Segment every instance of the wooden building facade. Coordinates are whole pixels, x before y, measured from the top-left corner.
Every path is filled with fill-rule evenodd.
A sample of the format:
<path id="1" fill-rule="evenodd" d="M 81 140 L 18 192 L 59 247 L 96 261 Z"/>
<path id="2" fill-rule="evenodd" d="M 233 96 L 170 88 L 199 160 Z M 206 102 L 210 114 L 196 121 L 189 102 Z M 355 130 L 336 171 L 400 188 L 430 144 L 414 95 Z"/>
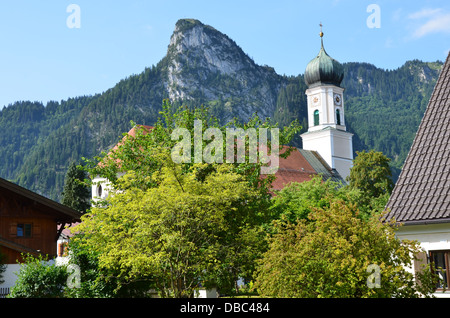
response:
<path id="1" fill-rule="evenodd" d="M 0 252 L 7 257 L 4 263 L 9 264 L 15 264 L 22 261 L 21 254 L 25 253 L 37 256 L 40 254 L 52 258 L 56 256 L 57 250 L 57 240 L 65 226 L 80 221 L 81 214 L 74 210 L 19 186 L 8 181 L 0 178 Z"/>

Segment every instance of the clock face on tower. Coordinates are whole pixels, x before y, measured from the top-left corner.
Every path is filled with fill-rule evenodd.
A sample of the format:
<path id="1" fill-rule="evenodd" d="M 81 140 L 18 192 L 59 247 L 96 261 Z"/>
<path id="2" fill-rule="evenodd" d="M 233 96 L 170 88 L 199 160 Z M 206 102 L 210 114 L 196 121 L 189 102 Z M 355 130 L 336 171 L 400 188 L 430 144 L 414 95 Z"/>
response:
<path id="1" fill-rule="evenodd" d="M 319 96 L 313 96 L 312 101 L 312 106 L 318 106 L 320 104 L 320 100 Z"/>
<path id="2" fill-rule="evenodd" d="M 334 101 L 335 105 L 339 105 L 337 106 L 341 105 L 342 101 L 342 99 L 340 95 L 338 94 L 334 94 Z"/>

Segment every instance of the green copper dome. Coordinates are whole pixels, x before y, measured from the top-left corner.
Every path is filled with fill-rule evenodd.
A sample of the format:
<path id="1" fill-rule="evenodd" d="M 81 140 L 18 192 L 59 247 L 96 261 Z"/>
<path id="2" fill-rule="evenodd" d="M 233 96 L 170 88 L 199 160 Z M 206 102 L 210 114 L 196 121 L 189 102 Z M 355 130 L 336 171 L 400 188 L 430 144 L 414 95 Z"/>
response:
<path id="1" fill-rule="evenodd" d="M 321 39 L 321 48 L 317 56 L 308 63 L 304 76 L 306 84 L 310 87 L 317 86 L 323 84 L 332 84 L 338 86 L 341 84 L 344 74 L 342 65 L 337 61 L 329 56 L 326 52 L 323 46 L 323 39 Z"/>

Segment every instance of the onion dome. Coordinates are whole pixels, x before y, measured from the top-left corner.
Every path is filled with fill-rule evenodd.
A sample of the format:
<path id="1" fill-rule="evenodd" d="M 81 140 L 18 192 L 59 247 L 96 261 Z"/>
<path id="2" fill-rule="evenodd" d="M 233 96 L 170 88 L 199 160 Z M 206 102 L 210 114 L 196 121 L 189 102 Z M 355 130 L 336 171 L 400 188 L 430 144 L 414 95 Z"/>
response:
<path id="1" fill-rule="evenodd" d="M 324 33 L 320 32 L 321 42 L 321 48 L 317 56 L 308 63 L 304 76 L 305 82 L 309 87 L 317 86 L 323 84 L 330 84 L 340 86 L 344 75 L 343 66 L 336 60 L 330 57 L 326 52 L 323 45 L 323 34 Z"/>

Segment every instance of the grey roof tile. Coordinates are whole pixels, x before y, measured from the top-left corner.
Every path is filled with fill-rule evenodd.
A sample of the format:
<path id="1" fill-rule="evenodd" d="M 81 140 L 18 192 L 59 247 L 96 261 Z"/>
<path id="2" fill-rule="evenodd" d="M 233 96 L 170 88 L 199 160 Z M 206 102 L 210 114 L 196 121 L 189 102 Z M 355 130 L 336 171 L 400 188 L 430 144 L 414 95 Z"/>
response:
<path id="1" fill-rule="evenodd" d="M 410 223 L 445 221 L 450 221 L 450 54 L 449 54 L 434 89 L 403 168 L 386 207 L 388 211 L 387 219 L 394 218 L 399 222 Z"/>

